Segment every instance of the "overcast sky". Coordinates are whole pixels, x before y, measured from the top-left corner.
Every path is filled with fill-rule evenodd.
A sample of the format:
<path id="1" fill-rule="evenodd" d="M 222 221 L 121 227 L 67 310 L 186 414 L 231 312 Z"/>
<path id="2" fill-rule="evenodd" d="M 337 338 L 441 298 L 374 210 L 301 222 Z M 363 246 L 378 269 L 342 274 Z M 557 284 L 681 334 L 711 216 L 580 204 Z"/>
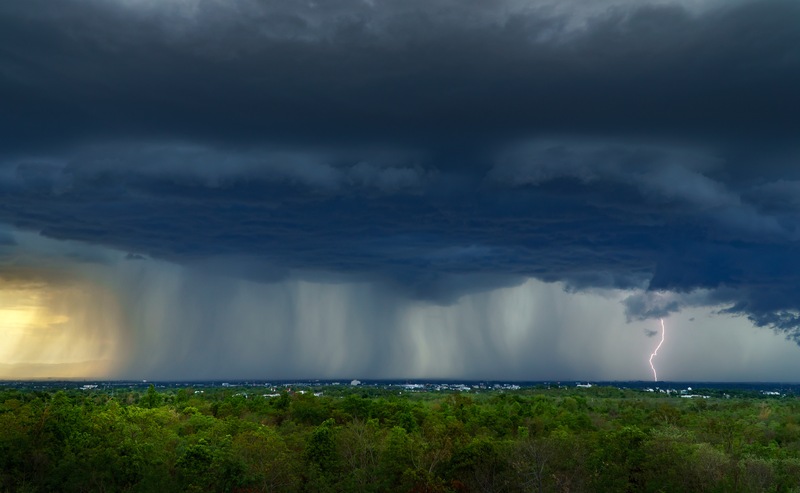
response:
<path id="1" fill-rule="evenodd" d="M 800 3 L 793 0 L 492 0 L 328 0 L 324 1 L 248 0 L 0 0 L 0 331 L 0 377 L 93 376 L 132 378 L 341 378 L 652 379 L 648 361 L 663 316 L 669 333 L 656 362 L 664 380 L 800 380 Z"/>

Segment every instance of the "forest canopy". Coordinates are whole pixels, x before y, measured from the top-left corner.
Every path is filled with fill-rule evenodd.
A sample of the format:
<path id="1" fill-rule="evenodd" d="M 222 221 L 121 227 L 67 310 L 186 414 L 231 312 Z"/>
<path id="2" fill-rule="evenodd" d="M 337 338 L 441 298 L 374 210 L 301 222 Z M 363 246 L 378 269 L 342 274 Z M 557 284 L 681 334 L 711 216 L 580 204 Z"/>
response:
<path id="1" fill-rule="evenodd" d="M 300 491 L 502 492 L 545 491 L 669 492 L 706 491 L 744 492 L 800 490 L 800 403 L 795 397 L 713 391 L 709 398 L 685 399 L 670 395 L 605 387 L 583 388 L 536 388 L 471 392 L 413 392 L 384 387 L 342 387 L 308 388 L 199 387 L 161 388 L 140 385 L 113 389 L 97 388 L 59 390 L 4 387 L 0 392 L 0 491 L 219 491 L 223 492 Z"/>

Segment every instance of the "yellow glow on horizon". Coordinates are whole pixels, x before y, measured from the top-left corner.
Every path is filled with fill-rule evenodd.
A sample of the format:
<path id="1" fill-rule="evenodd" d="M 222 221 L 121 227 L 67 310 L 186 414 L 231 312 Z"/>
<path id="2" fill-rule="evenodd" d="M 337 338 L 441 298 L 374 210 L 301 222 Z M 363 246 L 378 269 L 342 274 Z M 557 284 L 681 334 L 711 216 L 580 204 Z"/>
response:
<path id="1" fill-rule="evenodd" d="M 119 308 L 113 296 L 101 287 L 86 283 L 78 283 L 65 286 L 52 286 L 44 284 L 0 282 L 0 364 L 0 378 L 74 378 L 107 376 L 111 370 L 111 362 L 115 360 L 119 330 Z"/>
<path id="2" fill-rule="evenodd" d="M 8 331 L 23 330 L 32 323 L 36 316 L 36 311 L 28 308 L 9 308 L 5 309 L 0 309 L 0 328 L 7 337 Z"/>

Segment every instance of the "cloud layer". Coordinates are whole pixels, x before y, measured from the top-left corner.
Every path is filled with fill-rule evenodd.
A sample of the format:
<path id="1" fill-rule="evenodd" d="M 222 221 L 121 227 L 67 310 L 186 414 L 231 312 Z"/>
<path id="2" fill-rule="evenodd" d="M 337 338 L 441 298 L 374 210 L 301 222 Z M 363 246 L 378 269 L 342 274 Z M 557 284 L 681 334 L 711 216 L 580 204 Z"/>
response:
<path id="1" fill-rule="evenodd" d="M 165 3 L 67 0 L 55 6 L 36 0 L 0 6 L 0 41 L 4 47 L 0 65 L 0 91 L 7 102 L 2 116 L 3 146 L 14 150 L 104 139 L 166 139 L 230 145 L 291 144 L 303 147 L 340 144 L 396 145 L 445 151 L 489 151 L 493 144 L 533 133 L 625 134 L 663 139 L 709 140 L 719 144 L 756 144 L 791 139 L 797 132 L 800 33 L 795 29 L 800 7 L 791 0 L 708 3 L 691 11 L 679 2 L 538 2 L 356 1 L 314 3 L 192 0 Z"/>

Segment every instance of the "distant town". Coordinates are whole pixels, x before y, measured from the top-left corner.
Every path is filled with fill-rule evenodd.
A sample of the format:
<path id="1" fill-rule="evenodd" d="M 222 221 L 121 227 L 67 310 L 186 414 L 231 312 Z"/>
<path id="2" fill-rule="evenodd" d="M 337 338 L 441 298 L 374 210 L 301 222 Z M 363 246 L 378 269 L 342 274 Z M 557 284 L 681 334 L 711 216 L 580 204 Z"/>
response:
<path id="1" fill-rule="evenodd" d="M 197 380 L 164 381 L 156 380 L 12 380 L 0 381 L 0 387 L 27 389 L 58 390 L 111 391 L 145 389 L 152 385 L 157 389 L 177 389 L 191 387 L 196 393 L 203 393 L 207 389 L 222 389 L 235 390 L 241 397 L 278 397 L 284 392 L 310 394 L 319 397 L 331 390 L 359 388 L 386 391 L 396 390 L 399 394 L 413 392 L 444 393 L 460 392 L 465 393 L 504 392 L 539 390 L 565 390 L 614 389 L 690 399 L 706 399 L 711 397 L 728 398 L 733 395 L 742 395 L 778 398 L 800 396 L 800 384 L 792 383 L 754 382 L 657 382 L 635 381 L 545 381 L 523 382 L 483 381 L 357 380 Z"/>

